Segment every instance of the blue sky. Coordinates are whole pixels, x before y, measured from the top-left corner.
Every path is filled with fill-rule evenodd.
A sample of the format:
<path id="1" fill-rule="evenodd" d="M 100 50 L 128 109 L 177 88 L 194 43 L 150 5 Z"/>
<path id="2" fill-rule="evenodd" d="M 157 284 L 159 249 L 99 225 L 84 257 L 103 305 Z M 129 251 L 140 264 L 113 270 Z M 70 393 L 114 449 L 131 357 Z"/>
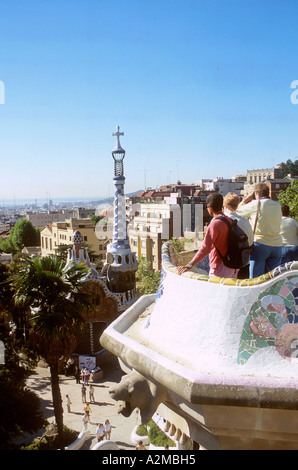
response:
<path id="1" fill-rule="evenodd" d="M 291 82 L 298 79 L 297 0 L 6 0 L 0 0 L 0 80 L 5 87 L 5 103 L 0 105 L 0 200 L 25 198 L 98 197 L 113 195 L 113 162 L 111 153 L 116 142 L 112 134 L 118 124 L 124 133 L 121 143 L 126 152 L 125 162 L 126 193 L 148 186 L 154 187 L 180 180 L 184 183 L 192 183 L 201 178 L 231 177 L 237 174 L 246 174 L 247 169 L 270 167 L 288 159 L 298 159 L 298 106 L 291 102 Z"/>

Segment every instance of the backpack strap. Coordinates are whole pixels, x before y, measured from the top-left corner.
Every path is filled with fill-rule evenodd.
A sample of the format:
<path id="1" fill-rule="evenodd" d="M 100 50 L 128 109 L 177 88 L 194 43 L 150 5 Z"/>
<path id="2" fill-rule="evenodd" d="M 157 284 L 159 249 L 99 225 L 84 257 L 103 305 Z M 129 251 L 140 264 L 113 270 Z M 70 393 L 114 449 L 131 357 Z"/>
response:
<path id="1" fill-rule="evenodd" d="M 225 216 L 219 216 L 215 218 L 218 219 L 219 219 L 225 222 L 227 225 L 229 229 L 230 230 L 232 226 L 233 225 L 229 222 Z M 214 245 L 216 249 L 222 260 L 223 260 L 223 257 L 219 250 L 216 246 L 217 245 Z"/>
<path id="2" fill-rule="evenodd" d="M 225 222 L 228 226 L 230 229 L 232 226 L 232 225 L 227 219 L 225 216 L 219 216 L 215 219 L 219 219 Z"/>

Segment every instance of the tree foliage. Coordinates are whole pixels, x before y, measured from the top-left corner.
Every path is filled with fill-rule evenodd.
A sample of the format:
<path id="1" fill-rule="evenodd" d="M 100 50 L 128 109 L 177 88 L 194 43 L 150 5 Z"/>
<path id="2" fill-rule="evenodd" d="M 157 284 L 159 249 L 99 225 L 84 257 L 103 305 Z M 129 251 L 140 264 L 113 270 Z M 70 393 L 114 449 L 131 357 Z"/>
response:
<path id="1" fill-rule="evenodd" d="M 1 391 L 0 410 L 0 450 L 13 450 L 15 447 L 14 440 L 26 433 L 32 434 L 44 426 L 45 422 L 40 409 L 40 400 L 35 393 L 26 388 L 26 380 L 30 373 L 30 369 L 20 365 L 20 351 L 14 339 L 8 338 L 5 342 L 6 349 L 5 352 L 5 364 L 0 366 L 0 387 Z"/>
<path id="2" fill-rule="evenodd" d="M 169 240 L 176 250 L 177 252 L 181 252 L 185 250 L 185 239 L 183 240 L 175 238 L 173 238 Z"/>
<path id="3" fill-rule="evenodd" d="M 90 219 L 91 218 L 93 226 L 94 225 L 95 225 L 101 220 L 105 217 L 101 215 L 89 214 Z"/>
<path id="4" fill-rule="evenodd" d="M 298 176 L 298 162 L 297 158 L 294 162 L 292 160 L 288 159 L 285 163 L 281 163 L 279 169 L 280 167 L 281 173 L 281 178 L 283 178 L 289 175 L 289 173 L 292 177 L 297 176 Z"/>
<path id="5" fill-rule="evenodd" d="M 293 180 L 290 185 L 289 185 L 285 191 L 280 191 L 278 195 L 278 199 L 281 205 L 282 204 L 286 204 L 289 206 L 290 210 L 290 216 L 297 219 L 298 221 L 298 180 Z"/>
<path id="6" fill-rule="evenodd" d="M 63 414 L 62 401 L 58 374 L 60 357 L 68 358 L 75 346 L 76 335 L 78 328 L 82 328 L 86 324 L 82 315 L 93 307 L 88 295 L 82 291 L 82 280 L 88 271 L 84 265 L 71 264 L 66 266 L 64 261 L 53 256 L 27 258 L 25 263 L 21 265 L 15 278 L 16 302 L 23 307 L 30 307 L 33 313 L 30 319 L 31 324 L 30 341 L 36 352 L 44 357 L 50 367 L 53 405 L 61 445 L 63 449 Z"/>
<path id="7" fill-rule="evenodd" d="M 151 263 L 144 258 L 141 258 L 140 263 L 139 261 L 138 269 L 136 273 L 136 279 L 138 280 L 137 285 L 137 291 L 140 296 L 149 294 L 157 292 L 160 282 L 160 272 L 156 271 L 154 272 L 151 268 Z"/>
<path id="8" fill-rule="evenodd" d="M 40 246 L 40 237 L 39 230 L 35 229 L 30 221 L 26 219 L 20 219 L 16 224 L 11 230 L 8 238 L 0 242 L 0 251 L 7 253 L 15 253 L 22 250 L 26 246 Z"/>

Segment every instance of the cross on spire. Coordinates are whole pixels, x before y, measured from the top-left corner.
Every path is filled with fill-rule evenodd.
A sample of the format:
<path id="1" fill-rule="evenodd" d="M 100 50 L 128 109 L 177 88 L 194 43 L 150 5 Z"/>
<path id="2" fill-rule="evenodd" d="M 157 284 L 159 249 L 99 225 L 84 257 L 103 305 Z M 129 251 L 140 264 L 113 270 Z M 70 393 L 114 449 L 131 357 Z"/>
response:
<path id="1" fill-rule="evenodd" d="M 117 142 L 116 149 L 120 149 L 122 148 L 120 144 L 120 136 L 124 136 L 124 132 L 120 132 L 120 127 L 119 125 L 116 127 L 117 131 L 117 132 L 112 134 L 112 136 L 116 136 L 117 138 Z"/>

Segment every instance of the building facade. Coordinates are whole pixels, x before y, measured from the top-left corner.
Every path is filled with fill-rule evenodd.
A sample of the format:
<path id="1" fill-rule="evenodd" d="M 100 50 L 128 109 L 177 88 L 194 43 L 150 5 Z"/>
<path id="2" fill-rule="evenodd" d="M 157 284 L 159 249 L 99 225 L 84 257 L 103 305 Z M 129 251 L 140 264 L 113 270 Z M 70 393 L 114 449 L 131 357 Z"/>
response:
<path id="1" fill-rule="evenodd" d="M 272 167 L 274 168 L 257 169 L 251 170 L 247 170 L 246 181 L 244 185 L 243 191 L 242 195 L 245 197 L 251 193 L 254 189 L 254 186 L 258 183 L 264 182 L 264 181 L 268 180 L 272 180 L 280 178 L 280 168 L 276 168 Z"/>
<path id="2" fill-rule="evenodd" d="M 83 243 L 89 247 L 90 257 L 93 258 L 93 256 L 101 260 L 105 261 L 108 240 L 103 234 L 100 240 L 95 232 L 95 227 L 90 218 L 80 219 L 71 218 L 60 222 L 54 222 L 46 226 L 41 232 L 41 252 L 42 256 L 46 256 L 50 254 L 57 254 L 57 250 L 64 245 L 68 246 L 71 245 L 74 233 L 79 230 L 83 238 Z"/>
<path id="3" fill-rule="evenodd" d="M 273 179 L 275 180 L 270 179 L 266 180 L 265 183 L 269 188 L 269 195 L 272 200 L 278 201 L 278 195 L 280 191 L 285 191 L 291 183 L 291 180 L 284 178 L 286 179 Z"/>
<path id="4" fill-rule="evenodd" d="M 151 263 L 153 271 L 161 269 L 161 252 L 162 244 L 172 238 L 178 238 L 183 237 L 185 232 L 203 232 L 203 203 L 197 203 L 194 197 L 182 196 L 177 193 L 173 193 L 158 202 L 152 202 L 140 203 L 132 205 L 132 217 L 128 229 L 129 236 L 131 247 L 136 251 L 138 260 L 144 258 Z"/>
<path id="5" fill-rule="evenodd" d="M 217 178 L 211 181 L 205 181 L 203 185 L 204 189 L 211 192 L 218 192 L 223 196 L 224 196 L 230 192 L 240 195 L 243 190 L 244 186 L 243 178 L 231 179 Z"/>
<path id="6" fill-rule="evenodd" d="M 72 210 L 63 209 L 58 211 L 50 211 L 50 210 L 43 212 L 35 212 L 27 211 L 26 215 L 26 219 L 30 221 L 34 227 L 43 227 L 54 222 L 63 221 L 69 218 L 75 217 L 75 212 Z"/>

